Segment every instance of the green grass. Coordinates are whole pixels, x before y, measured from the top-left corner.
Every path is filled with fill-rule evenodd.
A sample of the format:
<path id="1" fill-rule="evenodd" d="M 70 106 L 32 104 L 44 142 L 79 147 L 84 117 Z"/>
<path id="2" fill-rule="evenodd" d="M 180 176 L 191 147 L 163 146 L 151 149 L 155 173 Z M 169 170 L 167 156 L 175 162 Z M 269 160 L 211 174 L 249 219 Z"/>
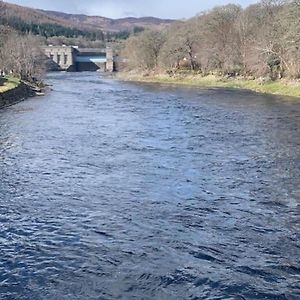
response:
<path id="1" fill-rule="evenodd" d="M 261 93 L 271 94 L 295 97 L 300 98 L 300 83 L 293 82 L 275 81 L 277 82 L 260 83 L 255 80 L 233 79 L 226 79 L 212 75 L 207 76 L 203 77 L 199 75 L 185 75 L 173 77 L 166 75 L 151 75 L 147 76 L 132 74 L 125 73 L 121 73 L 117 75 L 118 79 L 130 81 L 145 82 L 154 83 L 169 84 L 180 85 L 193 86 L 201 88 L 208 88 L 219 87 L 228 88 L 245 89 Z"/>
<path id="2" fill-rule="evenodd" d="M 3 93 L 15 88 L 20 85 L 20 80 L 18 78 L 12 77 L 6 77 L 5 76 L 4 81 L 1 85 L 0 83 L 0 93 Z"/>

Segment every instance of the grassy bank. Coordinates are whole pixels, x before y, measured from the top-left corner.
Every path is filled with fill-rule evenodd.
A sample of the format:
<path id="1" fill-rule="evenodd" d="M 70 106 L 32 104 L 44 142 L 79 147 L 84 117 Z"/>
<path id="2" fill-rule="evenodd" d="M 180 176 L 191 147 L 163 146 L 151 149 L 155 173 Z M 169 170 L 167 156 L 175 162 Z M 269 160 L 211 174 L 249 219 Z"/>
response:
<path id="1" fill-rule="evenodd" d="M 0 93 L 2 93 L 6 92 L 15 88 L 20 85 L 20 80 L 14 77 L 3 77 L 5 78 L 0 78 Z"/>
<path id="2" fill-rule="evenodd" d="M 238 78 L 234 79 L 227 79 L 211 75 L 204 77 L 200 75 L 179 75 L 170 77 L 169 75 L 139 75 L 131 73 L 124 73 L 122 72 L 117 74 L 117 79 L 128 81 L 141 82 L 155 83 L 170 84 L 180 85 L 193 86 L 201 88 L 210 88 L 217 87 L 228 88 L 245 89 L 261 93 L 271 94 L 295 97 L 300 98 L 300 82 L 288 82 L 282 81 L 270 82 L 262 83 L 256 80 L 247 80 Z"/>

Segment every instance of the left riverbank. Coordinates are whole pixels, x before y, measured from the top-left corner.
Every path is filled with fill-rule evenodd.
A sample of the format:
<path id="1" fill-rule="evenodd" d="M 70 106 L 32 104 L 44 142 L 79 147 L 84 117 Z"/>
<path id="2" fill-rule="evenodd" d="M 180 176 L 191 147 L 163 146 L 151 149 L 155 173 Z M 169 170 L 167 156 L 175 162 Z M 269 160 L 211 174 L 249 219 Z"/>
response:
<path id="1" fill-rule="evenodd" d="M 5 81 L 5 84 L 1 85 L 0 88 L 0 108 L 1 108 L 15 104 L 26 99 L 27 98 L 35 96 L 37 92 L 39 92 L 38 88 L 27 83 L 19 80 L 15 78 L 4 78 L 1 80 Z"/>

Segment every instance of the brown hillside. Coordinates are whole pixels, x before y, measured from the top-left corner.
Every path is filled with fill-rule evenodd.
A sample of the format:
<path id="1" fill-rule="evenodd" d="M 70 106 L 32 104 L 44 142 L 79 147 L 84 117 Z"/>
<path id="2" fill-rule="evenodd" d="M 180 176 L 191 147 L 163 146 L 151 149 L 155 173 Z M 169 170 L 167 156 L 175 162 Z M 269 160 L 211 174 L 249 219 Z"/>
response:
<path id="1" fill-rule="evenodd" d="M 165 20 L 151 17 L 139 18 L 133 18 L 111 19 L 99 16 L 90 16 L 79 14 L 69 14 L 60 12 L 40 10 L 8 3 L 4 2 L 0 2 L 0 17 L 4 17 L 8 18 L 15 17 L 19 18 L 26 22 L 41 24 L 46 23 L 55 24 L 71 28 L 75 28 L 83 30 L 100 30 L 108 32 L 129 31 L 136 27 L 142 27 L 152 29 L 160 30 L 175 21 L 172 20 Z"/>

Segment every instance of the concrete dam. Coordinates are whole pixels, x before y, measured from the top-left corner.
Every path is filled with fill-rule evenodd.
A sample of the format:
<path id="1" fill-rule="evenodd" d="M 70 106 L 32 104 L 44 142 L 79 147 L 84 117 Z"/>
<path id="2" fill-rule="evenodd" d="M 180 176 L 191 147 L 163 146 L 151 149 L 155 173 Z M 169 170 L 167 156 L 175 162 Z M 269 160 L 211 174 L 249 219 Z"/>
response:
<path id="1" fill-rule="evenodd" d="M 87 48 L 81 48 L 74 46 L 53 46 L 49 45 L 51 46 L 44 47 L 45 54 L 50 60 L 51 64 L 50 68 L 53 70 L 59 70 L 72 72 L 89 71 L 98 71 L 111 72 L 115 71 L 115 59 L 113 49 L 110 47 L 106 47 L 105 49 Z"/>

